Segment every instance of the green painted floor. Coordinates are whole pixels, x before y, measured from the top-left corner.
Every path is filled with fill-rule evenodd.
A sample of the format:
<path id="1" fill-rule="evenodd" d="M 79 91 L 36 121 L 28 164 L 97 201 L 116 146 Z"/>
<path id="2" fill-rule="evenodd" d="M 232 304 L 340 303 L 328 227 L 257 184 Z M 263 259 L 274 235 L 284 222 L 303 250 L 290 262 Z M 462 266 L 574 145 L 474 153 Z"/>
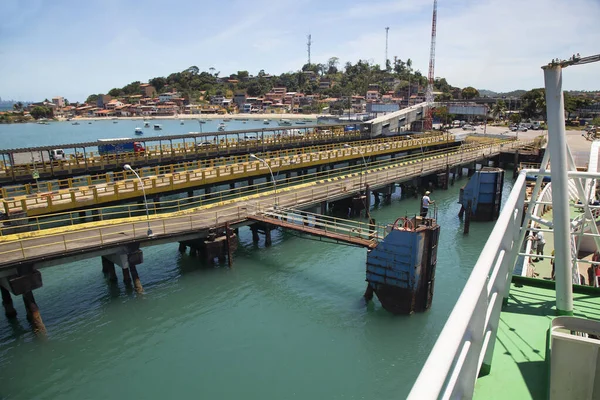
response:
<path id="1" fill-rule="evenodd" d="M 513 399 L 545 399 L 547 370 L 545 362 L 546 342 L 546 335 L 550 322 L 555 317 L 555 293 L 553 289 L 519 285 L 512 283 L 508 304 L 504 307 L 501 315 L 490 375 L 479 378 L 476 383 L 474 397 L 478 399 L 508 398 Z M 577 316 L 600 321 L 600 292 L 592 294 L 574 293 L 574 316 Z"/>

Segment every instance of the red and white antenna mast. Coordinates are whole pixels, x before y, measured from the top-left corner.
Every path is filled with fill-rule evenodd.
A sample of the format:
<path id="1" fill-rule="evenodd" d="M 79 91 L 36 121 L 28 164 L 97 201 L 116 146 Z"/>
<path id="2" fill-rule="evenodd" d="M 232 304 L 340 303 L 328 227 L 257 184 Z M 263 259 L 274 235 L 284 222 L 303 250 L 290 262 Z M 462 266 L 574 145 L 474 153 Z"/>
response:
<path id="1" fill-rule="evenodd" d="M 424 125 L 424 129 L 428 130 L 432 129 L 432 109 L 431 104 L 434 100 L 433 95 L 434 76 L 435 58 L 436 31 L 437 9 L 437 0 L 434 0 L 432 22 L 432 31 L 431 38 L 430 57 L 429 62 L 428 81 L 428 85 L 426 91 L 426 102 L 429 103 L 427 110 L 426 117 Z"/>

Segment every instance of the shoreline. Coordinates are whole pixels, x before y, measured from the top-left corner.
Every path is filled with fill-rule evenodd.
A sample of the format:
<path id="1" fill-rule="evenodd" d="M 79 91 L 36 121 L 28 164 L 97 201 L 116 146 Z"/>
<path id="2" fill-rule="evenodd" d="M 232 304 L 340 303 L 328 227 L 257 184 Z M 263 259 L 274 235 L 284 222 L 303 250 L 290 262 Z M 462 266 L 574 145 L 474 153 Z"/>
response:
<path id="1" fill-rule="evenodd" d="M 254 120 L 270 120 L 288 119 L 293 120 L 304 119 L 317 120 L 318 117 L 335 117 L 333 116 L 318 114 L 281 114 L 264 113 L 260 114 L 185 114 L 166 116 L 152 116 L 148 117 L 140 116 L 118 117 L 75 117 L 70 120 L 73 121 L 87 121 L 110 120 L 144 120 L 148 121 L 157 120 L 191 120 L 195 119 L 220 120 L 224 119 L 239 120 L 243 119 Z M 62 116 L 61 117 L 56 120 L 60 122 L 68 120 Z"/>

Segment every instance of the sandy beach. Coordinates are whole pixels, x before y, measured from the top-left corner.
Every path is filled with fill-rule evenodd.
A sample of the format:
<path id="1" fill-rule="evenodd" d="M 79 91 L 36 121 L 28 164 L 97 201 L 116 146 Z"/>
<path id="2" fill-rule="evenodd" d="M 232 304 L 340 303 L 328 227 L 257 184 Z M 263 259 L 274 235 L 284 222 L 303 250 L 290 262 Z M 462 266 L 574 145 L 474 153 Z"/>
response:
<path id="1" fill-rule="evenodd" d="M 168 116 L 146 116 L 112 117 L 75 117 L 71 120 L 86 121 L 91 121 L 105 119 L 134 120 L 176 120 L 199 119 L 225 119 L 240 120 L 244 119 L 253 120 L 262 120 L 266 119 L 271 120 L 288 119 L 292 119 L 296 120 L 300 119 L 315 120 L 316 122 L 317 117 L 334 117 L 334 116 L 318 114 L 275 114 L 271 113 L 249 114 L 181 114 Z M 65 121 L 67 118 L 58 118 L 59 121 Z"/>

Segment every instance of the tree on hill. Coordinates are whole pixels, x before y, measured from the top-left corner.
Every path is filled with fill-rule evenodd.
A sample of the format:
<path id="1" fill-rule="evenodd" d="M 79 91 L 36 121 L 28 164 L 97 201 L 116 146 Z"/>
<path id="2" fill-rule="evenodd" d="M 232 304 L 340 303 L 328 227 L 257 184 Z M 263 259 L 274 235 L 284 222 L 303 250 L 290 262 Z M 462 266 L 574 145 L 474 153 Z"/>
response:
<path id="1" fill-rule="evenodd" d="M 463 98 L 466 99 L 472 99 L 480 96 L 478 90 L 473 87 L 469 87 L 471 86 L 463 88 L 461 93 Z"/>
<path id="2" fill-rule="evenodd" d="M 92 104 L 96 103 L 98 99 L 98 95 L 96 94 L 92 94 L 88 96 L 85 102 L 88 104 Z"/>
<path id="3" fill-rule="evenodd" d="M 502 100 L 498 100 L 494 105 L 492 108 L 492 114 L 494 117 L 494 119 L 498 119 L 498 117 L 503 115 L 506 110 L 506 103 Z"/>
<path id="4" fill-rule="evenodd" d="M 545 121 L 546 119 L 546 108 L 545 91 L 542 87 L 537 89 L 533 89 L 527 92 L 521 97 L 522 103 L 522 116 L 527 119 L 533 118 L 537 117 L 541 115 Z"/>
<path id="5" fill-rule="evenodd" d="M 37 106 L 32 109 L 30 113 L 32 117 L 36 119 L 43 118 L 51 118 L 53 117 L 53 113 L 52 109 L 49 108 L 44 106 Z"/>

